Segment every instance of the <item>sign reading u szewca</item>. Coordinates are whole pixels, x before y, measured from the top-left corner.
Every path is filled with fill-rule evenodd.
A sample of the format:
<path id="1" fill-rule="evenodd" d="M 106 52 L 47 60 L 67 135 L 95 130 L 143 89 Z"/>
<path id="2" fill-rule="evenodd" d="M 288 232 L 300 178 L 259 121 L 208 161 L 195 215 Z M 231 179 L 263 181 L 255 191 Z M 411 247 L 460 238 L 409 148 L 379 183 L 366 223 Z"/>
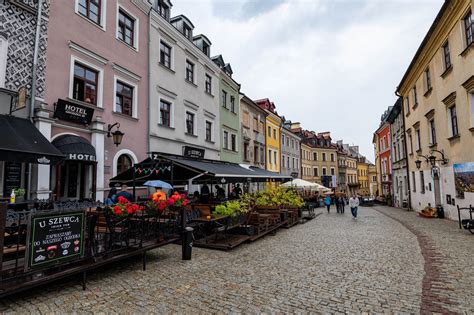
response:
<path id="1" fill-rule="evenodd" d="M 36 215 L 32 217 L 32 229 L 30 241 L 29 262 L 29 267 L 45 266 L 52 264 L 60 263 L 79 258 L 83 255 L 84 243 L 84 231 L 85 215 L 83 211 L 77 212 L 65 213 L 50 213 L 46 215 Z"/>

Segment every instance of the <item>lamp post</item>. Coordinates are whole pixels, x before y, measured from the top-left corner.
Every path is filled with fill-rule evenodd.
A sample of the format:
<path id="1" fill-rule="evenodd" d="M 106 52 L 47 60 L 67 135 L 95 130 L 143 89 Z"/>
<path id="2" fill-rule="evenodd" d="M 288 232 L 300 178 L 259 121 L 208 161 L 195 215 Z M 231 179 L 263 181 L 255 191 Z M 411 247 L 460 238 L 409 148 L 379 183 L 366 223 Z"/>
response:
<path id="1" fill-rule="evenodd" d="M 121 144 L 124 134 L 124 133 L 119 130 L 120 127 L 120 123 L 117 122 L 111 125 L 109 123 L 108 128 L 107 137 L 112 137 L 113 139 L 113 143 L 117 146 L 119 146 Z M 112 131 L 113 127 L 116 127 L 116 129 L 113 133 Z"/>

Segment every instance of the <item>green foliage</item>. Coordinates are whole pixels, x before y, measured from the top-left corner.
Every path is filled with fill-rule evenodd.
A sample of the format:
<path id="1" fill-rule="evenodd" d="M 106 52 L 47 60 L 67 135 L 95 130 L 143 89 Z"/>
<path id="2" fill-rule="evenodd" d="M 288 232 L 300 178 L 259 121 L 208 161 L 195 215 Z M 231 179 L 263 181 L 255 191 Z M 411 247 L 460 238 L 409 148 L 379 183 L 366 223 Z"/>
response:
<path id="1" fill-rule="evenodd" d="M 302 197 L 298 195 L 296 191 L 292 189 L 283 188 L 279 187 L 275 188 L 261 192 L 256 193 L 256 200 L 255 204 L 258 206 L 282 206 L 301 207 L 304 205 L 304 201 Z"/>
<path id="2" fill-rule="evenodd" d="M 24 196 L 26 192 L 25 189 L 21 188 L 16 188 L 15 190 L 14 188 L 15 195 L 16 197 L 20 197 Z"/>

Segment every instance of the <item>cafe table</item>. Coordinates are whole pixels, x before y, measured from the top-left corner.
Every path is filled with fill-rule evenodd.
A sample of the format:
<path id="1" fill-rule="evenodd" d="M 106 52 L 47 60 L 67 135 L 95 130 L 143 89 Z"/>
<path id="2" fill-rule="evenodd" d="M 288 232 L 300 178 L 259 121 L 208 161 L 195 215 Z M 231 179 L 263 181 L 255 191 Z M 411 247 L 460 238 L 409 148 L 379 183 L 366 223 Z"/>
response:
<path id="1" fill-rule="evenodd" d="M 217 224 L 216 232 L 216 236 L 220 228 L 224 228 L 225 229 L 226 224 L 220 222 L 225 221 L 230 217 L 228 216 L 216 215 L 212 215 L 210 216 L 204 216 L 196 218 L 191 221 L 194 223 L 198 223 L 195 227 L 197 231 L 196 230 L 196 234 L 200 234 L 204 236 L 206 243 L 208 242 L 208 238 L 206 234 L 206 231 L 212 230 L 212 226 L 216 226 Z"/>

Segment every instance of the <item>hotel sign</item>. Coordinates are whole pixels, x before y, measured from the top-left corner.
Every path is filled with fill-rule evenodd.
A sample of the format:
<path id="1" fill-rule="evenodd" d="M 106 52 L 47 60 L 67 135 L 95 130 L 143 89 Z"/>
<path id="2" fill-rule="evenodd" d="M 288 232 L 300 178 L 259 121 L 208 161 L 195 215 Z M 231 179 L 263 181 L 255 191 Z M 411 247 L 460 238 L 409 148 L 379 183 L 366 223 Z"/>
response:
<path id="1" fill-rule="evenodd" d="M 79 124 L 86 125 L 90 124 L 94 113 L 94 109 L 84 106 L 67 101 L 66 100 L 58 99 L 55 110 L 54 115 L 55 118 L 72 122 Z"/>

